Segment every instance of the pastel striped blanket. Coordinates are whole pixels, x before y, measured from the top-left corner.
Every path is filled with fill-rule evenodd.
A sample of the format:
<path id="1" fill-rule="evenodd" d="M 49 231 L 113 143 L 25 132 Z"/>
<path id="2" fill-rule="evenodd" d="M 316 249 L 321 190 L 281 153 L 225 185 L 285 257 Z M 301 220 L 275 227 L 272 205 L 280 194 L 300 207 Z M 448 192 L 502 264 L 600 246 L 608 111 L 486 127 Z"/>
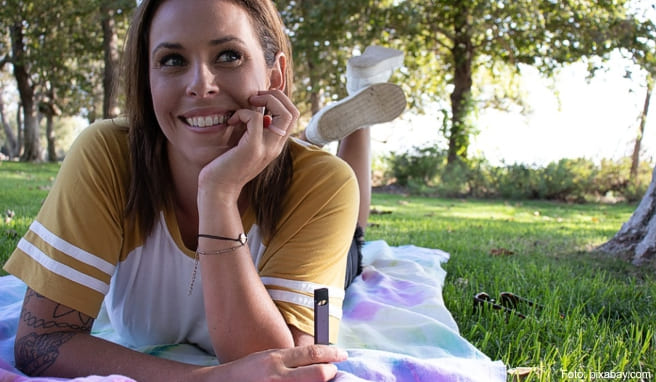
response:
<path id="1" fill-rule="evenodd" d="M 338 364 L 339 372 L 335 382 L 368 381 L 483 381 L 487 382 L 506 381 L 506 368 L 502 362 L 491 360 L 460 335 L 455 321 L 445 306 L 442 296 L 442 288 L 446 274 L 441 265 L 449 260 L 449 254 L 440 250 L 409 246 L 389 247 L 385 241 L 367 242 L 363 249 L 364 272 L 347 290 L 343 308 L 343 316 L 337 345 L 349 352 L 349 360 Z M 0 277 L 0 382 L 17 382 L 62 381 L 55 378 L 28 378 L 13 367 L 13 343 L 25 285 L 13 276 Z M 198 364 L 216 364 L 216 359 L 189 345 L 180 344 L 137 349 L 160 357 Z M 94 334 L 116 342 L 120 341 L 100 316 L 94 327 Z M 82 382 L 120 382 L 133 380 L 122 376 L 90 376 L 67 380 Z"/>

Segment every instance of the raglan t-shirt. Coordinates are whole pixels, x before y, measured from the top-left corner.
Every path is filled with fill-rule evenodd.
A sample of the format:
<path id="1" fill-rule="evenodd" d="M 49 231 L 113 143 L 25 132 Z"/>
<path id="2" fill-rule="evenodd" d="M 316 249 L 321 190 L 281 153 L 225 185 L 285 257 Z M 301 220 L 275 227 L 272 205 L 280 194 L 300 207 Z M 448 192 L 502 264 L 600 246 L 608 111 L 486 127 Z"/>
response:
<path id="1" fill-rule="evenodd" d="M 96 123 L 83 131 L 70 150 L 38 215 L 3 268 L 20 278 L 32 289 L 56 302 L 78 310 L 92 317 L 97 317 L 102 307 L 123 344 L 135 347 L 165 344 L 192 343 L 213 354 L 204 311 L 200 271 L 196 276 L 195 286 L 189 295 L 195 260 L 194 250 L 183 245 L 174 210 L 162 210 L 149 237 L 142 237 L 135 223 L 125 219 L 126 196 L 131 176 L 129 160 L 128 129 L 124 120 L 109 120 Z M 242 215 L 242 222 L 249 238 L 248 243 L 254 262 L 262 281 L 286 322 L 309 334 L 313 333 L 313 290 L 328 286 L 330 294 L 330 341 L 336 343 L 343 299 L 346 258 L 356 224 L 358 204 L 358 187 L 353 173 L 348 165 L 328 152 L 291 140 L 290 145 L 293 162 L 293 178 L 286 194 L 275 234 L 268 241 L 263 238 L 250 208 Z"/>

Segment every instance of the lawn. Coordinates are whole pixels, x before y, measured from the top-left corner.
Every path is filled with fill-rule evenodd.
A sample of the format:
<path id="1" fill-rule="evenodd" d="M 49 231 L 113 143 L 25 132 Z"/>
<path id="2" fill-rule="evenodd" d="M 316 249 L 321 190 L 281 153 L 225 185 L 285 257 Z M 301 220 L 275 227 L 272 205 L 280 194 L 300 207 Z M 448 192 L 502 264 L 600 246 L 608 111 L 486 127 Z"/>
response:
<path id="1" fill-rule="evenodd" d="M 460 328 L 461 334 L 491 358 L 503 360 L 509 368 L 531 368 L 526 381 L 572 381 L 600 379 L 635 381 L 656 379 L 656 302 L 656 280 L 654 269 L 642 269 L 594 252 L 594 248 L 609 239 L 631 215 L 635 205 L 568 204 L 528 201 L 495 201 L 428 198 L 374 193 L 370 225 L 367 232 L 367 240 L 383 239 L 392 245 L 410 244 L 443 249 L 452 255 L 445 267 L 447 271 L 444 299 Z M 39 209 L 59 168 L 56 164 L 30 165 L 0 161 L 0 265 L 5 261 Z M 483 291 L 495 298 L 503 291 L 512 292 L 542 305 L 542 309 L 521 308 L 527 319 L 490 310 L 473 310 L 473 295 Z"/>

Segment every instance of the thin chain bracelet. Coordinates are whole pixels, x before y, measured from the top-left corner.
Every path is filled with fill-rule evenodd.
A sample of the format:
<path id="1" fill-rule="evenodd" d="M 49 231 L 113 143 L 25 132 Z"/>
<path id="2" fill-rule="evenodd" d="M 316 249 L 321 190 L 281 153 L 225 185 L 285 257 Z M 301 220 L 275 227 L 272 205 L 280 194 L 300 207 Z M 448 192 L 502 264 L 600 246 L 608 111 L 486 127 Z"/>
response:
<path id="1" fill-rule="evenodd" d="M 191 296 L 197 275 L 198 266 L 199 262 L 199 255 L 219 255 L 232 252 L 244 246 L 245 243 L 239 245 L 223 249 L 211 251 L 205 251 L 197 250 L 195 253 L 194 262 L 194 266 L 191 279 L 190 286 L 188 293 L 188 296 Z"/>

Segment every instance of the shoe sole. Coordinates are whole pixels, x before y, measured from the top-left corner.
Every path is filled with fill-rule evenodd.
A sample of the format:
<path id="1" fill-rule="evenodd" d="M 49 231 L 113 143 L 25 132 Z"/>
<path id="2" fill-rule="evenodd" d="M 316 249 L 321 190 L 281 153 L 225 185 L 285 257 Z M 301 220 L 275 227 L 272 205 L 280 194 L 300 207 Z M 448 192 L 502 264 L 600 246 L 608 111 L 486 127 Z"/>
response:
<path id="1" fill-rule="evenodd" d="M 360 128 L 394 120 L 404 111 L 407 102 L 403 90 L 397 85 L 390 83 L 378 83 L 370 86 L 357 93 L 350 99 L 327 110 L 318 121 L 320 134 L 327 141 L 339 140 L 349 135 Z"/>

